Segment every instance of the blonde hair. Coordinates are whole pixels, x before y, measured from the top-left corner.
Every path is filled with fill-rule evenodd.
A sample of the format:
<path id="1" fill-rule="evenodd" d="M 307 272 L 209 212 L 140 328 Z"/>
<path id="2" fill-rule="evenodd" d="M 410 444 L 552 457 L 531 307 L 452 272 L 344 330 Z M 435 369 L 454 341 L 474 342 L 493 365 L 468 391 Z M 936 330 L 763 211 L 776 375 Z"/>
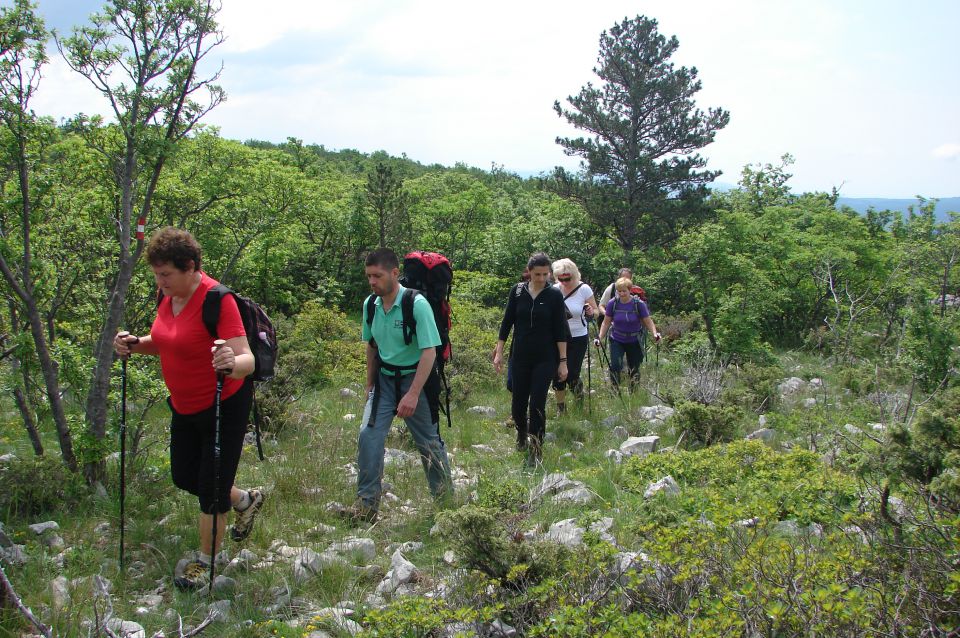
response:
<path id="1" fill-rule="evenodd" d="M 633 282 L 630 278 L 626 277 L 622 277 L 617 280 L 615 284 L 615 288 L 618 292 L 623 291 L 629 290 L 633 286 Z"/>
<path id="2" fill-rule="evenodd" d="M 558 280 L 561 275 L 571 275 L 571 281 L 575 284 L 579 284 L 581 279 L 581 275 L 575 263 L 570 258 L 564 258 L 553 262 L 552 267 L 554 278 Z"/>

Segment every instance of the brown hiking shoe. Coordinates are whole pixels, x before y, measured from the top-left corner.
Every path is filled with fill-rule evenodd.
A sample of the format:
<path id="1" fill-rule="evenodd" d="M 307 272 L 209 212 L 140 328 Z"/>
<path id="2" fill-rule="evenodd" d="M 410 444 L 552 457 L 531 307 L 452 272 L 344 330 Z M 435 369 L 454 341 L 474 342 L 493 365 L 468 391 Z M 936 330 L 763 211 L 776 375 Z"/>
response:
<path id="1" fill-rule="evenodd" d="M 347 520 L 355 525 L 374 523 L 378 517 L 378 512 L 377 508 L 366 505 L 362 500 L 358 499 L 354 504 L 348 507 L 337 504 L 334 506 L 328 506 L 328 510 L 339 517 Z"/>
<path id="2" fill-rule="evenodd" d="M 243 510 L 235 510 L 236 514 L 235 521 L 230 531 L 231 537 L 234 541 L 239 542 L 247 538 L 252 530 L 253 524 L 257 515 L 262 507 L 264 500 L 264 496 L 261 490 L 254 488 L 247 491 L 251 501 L 249 506 Z"/>
<path id="3" fill-rule="evenodd" d="M 196 590 L 206 588 L 210 581 L 210 565 L 197 560 L 189 562 L 184 568 L 182 576 L 176 576 L 174 579 L 174 585 L 181 590 Z"/>

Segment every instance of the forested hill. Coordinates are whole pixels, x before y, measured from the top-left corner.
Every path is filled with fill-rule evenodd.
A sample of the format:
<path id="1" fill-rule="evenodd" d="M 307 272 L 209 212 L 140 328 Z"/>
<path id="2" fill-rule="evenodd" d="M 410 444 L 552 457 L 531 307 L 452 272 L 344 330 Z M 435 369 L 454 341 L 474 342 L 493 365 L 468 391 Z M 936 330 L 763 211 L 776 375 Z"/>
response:
<path id="1" fill-rule="evenodd" d="M 846 206 L 864 215 L 871 208 L 877 211 L 897 211 L 906 215 L 912 206 L 915 210 L 918 205 L 918 199 L 902 199 L 865 197 L 861 198 L 847 197 L 839 197 L 837 202 L 838 207 Z M 948 221 L 950 212 L 960 212 L 960 197 L 946 197 L 938 200 L 934 211 L 935 217 L 938 221 Z"/>

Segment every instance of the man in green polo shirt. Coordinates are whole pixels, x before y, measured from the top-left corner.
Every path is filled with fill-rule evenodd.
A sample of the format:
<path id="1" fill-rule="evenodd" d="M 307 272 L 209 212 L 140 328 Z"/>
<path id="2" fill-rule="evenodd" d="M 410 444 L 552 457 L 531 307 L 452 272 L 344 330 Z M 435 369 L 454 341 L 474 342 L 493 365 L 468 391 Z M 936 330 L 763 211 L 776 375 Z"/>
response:
<path id="1" fill-rule="evenodd" d="M 374 297 L 373 322 L 362 321 L 362 339 L 367 342 L 366 352 L 367 368 L 366 387 L 368 398 L 360 428 L 358 444 L 358 475 L 357 502 L 350 511 L 352 517 L 366 521 L 375 521 L 379 505 L 384 462 L 385 440 L 395 415 L 403 418 L 419 451 L 431 492 L 436 498 L 453 490 L 446 451 L 425 388 L 431 389 L 439 381 L 434 369 L 440 338 L 430 303 L 421 295 L 415 295 L 413 302 L 414 331 L 408 343 L 405 337 L 402 303 L 405 288 L 399 284 L 399 261 L 392 249 L 380 248 L 369 253 L 365 262 L 366 275 Z M 369 299 L 363 304 L 365 314 Z"/>

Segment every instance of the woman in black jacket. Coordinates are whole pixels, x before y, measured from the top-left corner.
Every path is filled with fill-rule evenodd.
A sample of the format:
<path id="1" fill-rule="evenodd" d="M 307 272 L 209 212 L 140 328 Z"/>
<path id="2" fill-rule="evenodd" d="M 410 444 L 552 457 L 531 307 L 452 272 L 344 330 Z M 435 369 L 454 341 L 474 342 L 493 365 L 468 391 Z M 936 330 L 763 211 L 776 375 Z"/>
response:
<path id="1" fill-rule="evenodd" d="M 503 369 L 503 348 L 511 329 L 514 329 L 513 346 L 513 376 L 512 415 L 518 431 L 517 448 L 527 451 L 527 465 L 534 466 L 541 462 L 546 420 L 545 414 L 547 393 L 553 379 L 565 380 L 567 375 L 566 349 L 567 343 L 565 307 L 562 293 L 548 284 L 552 261 L 543 252 L 533 254 L 528 261 L 529 282 L 521 282 L 513 287 L 507 302 L 494 355 L 494 365 L 498 373 Z"/>

